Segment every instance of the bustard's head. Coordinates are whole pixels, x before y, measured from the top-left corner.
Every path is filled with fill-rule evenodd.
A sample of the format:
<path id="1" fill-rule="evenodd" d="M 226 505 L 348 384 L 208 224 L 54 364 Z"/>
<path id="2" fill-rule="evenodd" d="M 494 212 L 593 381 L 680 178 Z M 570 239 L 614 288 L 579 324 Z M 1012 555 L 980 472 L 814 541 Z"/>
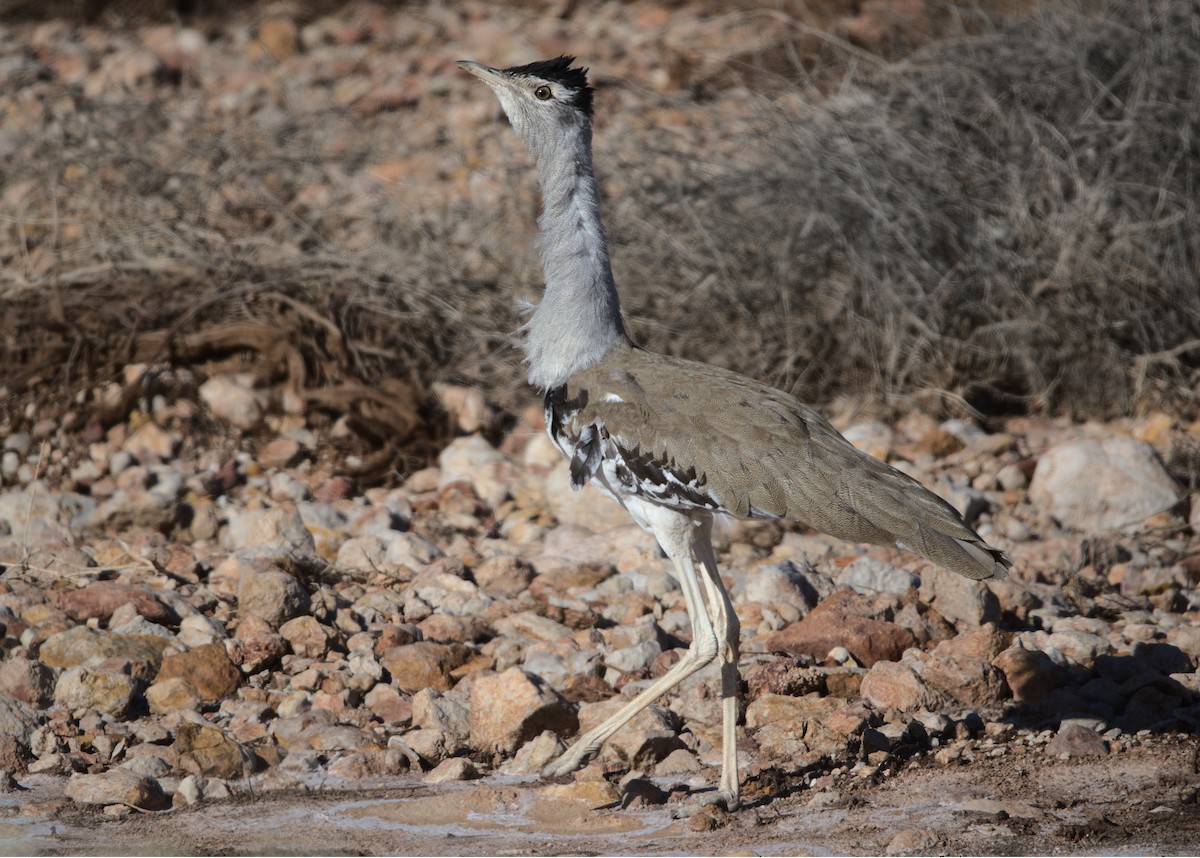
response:
<path id="1" fill-rule="evenodd" d="M 506 69 L 496 69 L 470 61 L 458 61 L 458 66 L 472 73 L 490 86 L 496 94 L 513 128 L 537 158 L 551 147 L 559 146 L 576 136 L 578 131 L 590 127 L 593 89 L 588 85 L 586 68 L 572 68 L 575 57 L 561 56 L 556 59 L 541 61 Z"/>

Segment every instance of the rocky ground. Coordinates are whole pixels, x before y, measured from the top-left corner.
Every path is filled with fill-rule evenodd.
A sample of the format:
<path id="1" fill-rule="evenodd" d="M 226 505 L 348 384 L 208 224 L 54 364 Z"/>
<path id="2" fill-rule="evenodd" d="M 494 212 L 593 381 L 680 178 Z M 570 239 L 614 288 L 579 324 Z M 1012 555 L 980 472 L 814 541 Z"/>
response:
<path id="1" fill-rule="evenodd" d="M 536 773 L 578 734 L 670 668 L 690 642 L 680 591 L 652 540 L 592 489 L 575 494 L 533 407 L 504 432 L 480 391 L 445 385 L 438 396 L 457 436 L 431 466 L 406 473 L 390 487 L 359 484 L 339 439 L 349 429 L 301 407 L 253 374 L 134 363 L 96 399 L 148 389 L 118 421 L 77 426 L 30 411 L 0 432 L 0 851 L 101 852 L 114 839 L 130 850 L 352 852 L 964 852 L 1185 851 L 1196 844 L 1200 793 L 1200 496 L 1196 492 L 1200 427 L 1193 415 L 1158 413 L 1105 425 L 1023 418 L 987 426 L 911 414 L 893 424 L 841 419 L 847 438 L 939 491 L 1016 564 L 1009 580 L 973 584 L 895 550 L 848 545 L 792 525 L 725 522 L 717 532 L 719 559 L 742 621 L 745 716 L 741 751 L 747 808 L 733 815 L 695 808 L 719 769 L 719 715 L 711 670 L 700 673 L 616 735 L 596 761 L 564 783 L 542 784 Z M 148 27 L 123 33 L 46 24 L 5 30 L 5 45 L 31 44 L 44 71 L 6 103 L 8 125 L 70 108 L 38 100 L 44 81 L 62 78 L 100 98 L 108 87 L 149 87 L 179 74 L 196 84 L 189 108 L 272 123 L 286 82 L 371 118 L 471 82 L 432 74 L 460 56 L 512 61 L 569 48 L 559 19 L 513 12 L 516 47 L 488 51 L 491 38 L 515 39 L 482 12 L 399 17 L 367 5 L 301 27 L 285 15 L 227 27 L 219 38 L 191 29 Z M 670 91 L 674 66 L 649 61 L 649 46 L 607 36 L 668 26 L 678 56 L 745 57 L 786 24 L 773 16 L 696 18 L 637 3 L 604 5 L 594 63 Z M 390 164 L 360 164 L 359 203 L 386 181 L 390 204 L 418 208 L 451 197 L 497 202 L 505 187 L 415 145 Z M 446 126 L 485 147 L 510 146 L 490 101 L 480 97 L 449 112 Z M 698 140 L 718 140 L 712 104 L 653 115 Z M 830 24 L 866 46 L 889 31 L 869 17 L 843 16 Z M 732 90 L 720 89 L 725 121 L 751 115 Z M 371 53 L 369 34 L 402 42 L 410 54 Z M 56 264 L 48 250 L 23 260 L 32 279 Z M 394 71 L 403 85 L 373 89 L 371 80 Z M 337 83 L 305 90 L 302 71 Z M 598 128 L 615 147 L 628 127 Z M 16 79 L 30 70 L 11 62 L 0 70 Z M 636 102 L 647 95 L 627 89 L 610 97 Z"/>
<path id="2" fill-rule="evenodd" d="M 497 448 L 477 434 L 464 435 L 397 489 L 360 489 L 315 462 L 312 432 L 293 425 L 252 453 L 189 452 L 171 426 L 177 403 L 81 448 L 65 451 L 17 432 L 4 439 L 2 623 L 0 724 L 11 836 L 28 838 L 40 820 L 142 819 L 140 813 L 250 800 L 282 813 L 299 790 L 331 790 L 330 803 L 349 808 L 341 789 L 406 783 L 405 801 L 374 793 L 353 811 L 397 829 L 430 830 L 416 806 L 466 835 L 483 823 L 532 835 L 539 819 L 577 837 L 636 832 L 643 836 L 749 827 L 762 842 L 837 843 L 847 832 L 829 816 L 923 796 L 916 820 L 954 808 L 980 821 L 964 832 L 952 816 L 911 826 L 898 814 L 863 841 L 866 849 L 990 849 L 966 837 L 980 826 L 1025 848 L 1051 833 L 1063 850 L 1085 842 L 1168 849 L 1196 822 L 1200 568 L 1188 501 L 1161 462 L 1200 433 L 1162 414 L 1125 425 L 1068 426 L 1014 419 L 1003 433 L 913 416 L 894 427 L 865 422 L 845 427 L 847 436 L 944 493 L 1016 562 L 1008 581 L 971 583 L 892 550 L 846 545 L 796 527 L 731 522 L 720 531 L 720 558 L 743 623 L 745 814 L 696 811 L 688 802 L 712 784 L 719 761 L 718 711 L 707 670 L 625 728 L 571 783 L 540 786 L 529 779 L 581 729 L 595 723 L 677 660 L 689 641 L 681 595 L 651 539 L 591 489 L 575 494 L 533 411 Z M 1073 800 L 1056 776 L 1080 769 L 1109 773 L 1104 799 Z M 53 456 L 65 475 L 57 486 L 38 477 Z M 1091 775 L 1068 784 L 1087 796 L 1100 781 Z M 29 787 L 65 797 L 21 800 Z M 222 396 L 253 395 L 230 380 Z M 209 408 L 230 407 L 208 391 Z"/>

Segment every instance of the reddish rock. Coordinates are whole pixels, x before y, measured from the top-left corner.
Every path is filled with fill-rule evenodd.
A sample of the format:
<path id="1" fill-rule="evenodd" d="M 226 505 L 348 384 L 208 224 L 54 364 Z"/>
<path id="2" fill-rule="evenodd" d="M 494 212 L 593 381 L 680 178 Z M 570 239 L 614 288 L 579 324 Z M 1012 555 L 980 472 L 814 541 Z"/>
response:
<path id="1" fill-rule="evenodd" d="M 329 627 L 322 624 L 313 617 L 307 615 L 294 618 L 279 627 L 279 633 L 289 644 L 296 655 L 305 658 L 322 658 L 337 639 L 337 633 Z"/>
<path id="2" fill-rule="evenodd" d="M 878 709 L 909 712 L 921 709 L 935 710 L 940 708 L 942 702 L 937 693 L 930 689 L 909 664 L 882 661 L 874 665 L 862 681 L 861 689 L 862 699 Z"/>
<path id="3" fill-rule="evenodd" d="M 1002 672 L 1016 702 L 1025 702 L 1038 700 L 1063 683 L 1063 670 L 1044 653 L 1037 650 L 1027 650 L 1021 647 L 1013 646 L 1003 651 L 991 663 Z"/>
<path id="4" fill-rule="evenodd" d="M 175 611 L 159 600 L 152 589 L 148 587 L 101 580 L 76 590 L 61 590 L 57 596 L 59 607 L 72 619 L 81 623 L 94 618 L 105 624 L 115 611 L 126 603 L 133 603 L 141 616 L 152 622 L 164 625 L 178 624 L 180 618 Z"/>
<path id="5" fill-rule="evenodd" d="M 933 689 L 941 692 L 950 698 L 973 707 L 983 707 L 995 705 L 1009 696 L 1010 692 L 1002 672 L 985 659 L 962 656 L 938 656 L 935 651 L 933 657 L 921 667 L 921 678 Z"/>
<path id="6" fill-rule="evenodd" d="M 259 452 L 257 458 L 262 465 L 274 469 L 285 468 L 295 463 L 301 452 L 301 445 L 295 440 L 288 438 L 276 438 L 265 445 Z"/>
<path id="7" fill-rule="evenodd" d="M 216 702 L 232 694 L 241 683 L 242 673 L 229 658 L 223 644 L 213 643 L 201 646 L 184 653 L 165 656 L 155 682 L 160 683 L 167 679 L 178 678 L 186 679 L 205 702 Z"/>
<path id="8" fill-rule="evenodd" d="M 862 666 L 869 667 L 880 661 L 896 661 L 906 649 L 917 645 L 917 640 L 911 631 L 893 623 L 855 615 L 839 614 L 833 611 L 815 611 L 766 639 L 766 648 L 771 651 L 811 656 L 822 662 L 833 648 L 843 645 Z"/>
<path id="9" fill-rule="evenodd" d="M 411 698 L 401 695 L 393 686 L 380 683 L 376 685 L 364 696 L 363 701 L 366 707 L 385 724 L 396 725 L 402 725 L 410 722 L 413 714 L 413 707 Z"/>
<path id="10" fill-rule="evenodd" d="M 1005 638 L 994 625 L 989 623 L 938 644 L 930 654 L 930 659 L 921 666 L 921 676 L 929 686 L 953 699 L 971 706 L 981 707 L 993 705 L 1008 697 L 1010 693 L 1003 672 L 992 663 L 1004 648 Z"/>
<path id="11" fill-rule="evenodd" d="M 314 500 L 321 503 L 330 503 L 352 497 L 356 491 L 354 482 L 350 478 L 338 476 L 330 479 L 323 483 L 313 491 Z"/>
<path id="12" fill-rule="evenodd" d="M 408 645 L 420 640 L 420 633 L 418 627 L 412 624 L 389 624 L 384 626 L 374 647 L 375 655 L 380 656 L 389 648 Z"/>
<path id="13" fill-rule="evenodd" d="M 471 689 L 470 722 L 470 745 L 478 750 L 509 754 L 547 729 L 561 735 L 573 733 L 579 724 L 575 707 L 539 678 L 514 667 L 500 674 L 487 674 L 477 677 Z"/>
<path id="14" fill-rule="evenodd" d="M 410 693 L 426 688 L 433 688 L 443 692 L 448 690 L 455 684 L 450 672 L 464 663 L 470 652 L 464 645 L 456 643 L 446 644 L 421 641 L 406 645 L 387 648 L 380 657 L 380 662 L 392 677 L 392 682 L 399 690 Z"/>
<path id="15" fill-rule="evenodd" d="M 473 569 L 473 577 L 481 589 L 488 595 L 494 598 L 515 598 L 527 590 L 534 577 L 533 569 L 527 564 L 511 556 L 497 556 L 484 561 Z"/>
<path id="16" fill-rule="evenodd" d="M 37 661 L 21 657 L 14 657 L 0 663 L 0 696 L 7 696 L 42 709 L 48 705 L 54 693 L 55 679 L 53 671 Z"/>
<path id="17" fill-rule="evenodd" d="M 242 643 L 241 667 L 246 674 L 253 674 L 263 670 L 273 668 L 287 652 L 288 646 L 282 635 L 269 631 L 252 634 L 241 639 Z"/>

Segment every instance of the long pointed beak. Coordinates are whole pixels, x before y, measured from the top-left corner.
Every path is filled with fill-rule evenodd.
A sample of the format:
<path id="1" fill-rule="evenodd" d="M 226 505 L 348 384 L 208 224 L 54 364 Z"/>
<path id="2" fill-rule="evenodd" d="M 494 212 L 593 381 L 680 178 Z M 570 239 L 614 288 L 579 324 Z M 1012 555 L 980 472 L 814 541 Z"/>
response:
<path id="1" fill-rule="evenodd" d="M 485 82 L 491 84 L 501 83 L 504 79 L 498 70 L 473 61 L 461 60 L 456 62 L 457 66 L 481 79 Z"/>

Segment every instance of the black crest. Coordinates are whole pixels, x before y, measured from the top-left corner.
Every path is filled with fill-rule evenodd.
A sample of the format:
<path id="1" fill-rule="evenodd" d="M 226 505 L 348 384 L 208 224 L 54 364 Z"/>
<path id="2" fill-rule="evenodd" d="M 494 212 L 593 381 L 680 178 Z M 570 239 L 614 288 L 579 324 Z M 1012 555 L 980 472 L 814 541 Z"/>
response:
<path id="1" fill-rule="evenodd" d="M 592 114 L 593 88 L 588 84 L 586 68 L 571 67 L 575 60 L 574 56 L 560 56 L 554 59 L 539 61 L 520 66 L 512 67 L 505 70 L 507 74 L 528 76 L 560 84 L 572 90 L 570 103 L 590 117 Z"/>

